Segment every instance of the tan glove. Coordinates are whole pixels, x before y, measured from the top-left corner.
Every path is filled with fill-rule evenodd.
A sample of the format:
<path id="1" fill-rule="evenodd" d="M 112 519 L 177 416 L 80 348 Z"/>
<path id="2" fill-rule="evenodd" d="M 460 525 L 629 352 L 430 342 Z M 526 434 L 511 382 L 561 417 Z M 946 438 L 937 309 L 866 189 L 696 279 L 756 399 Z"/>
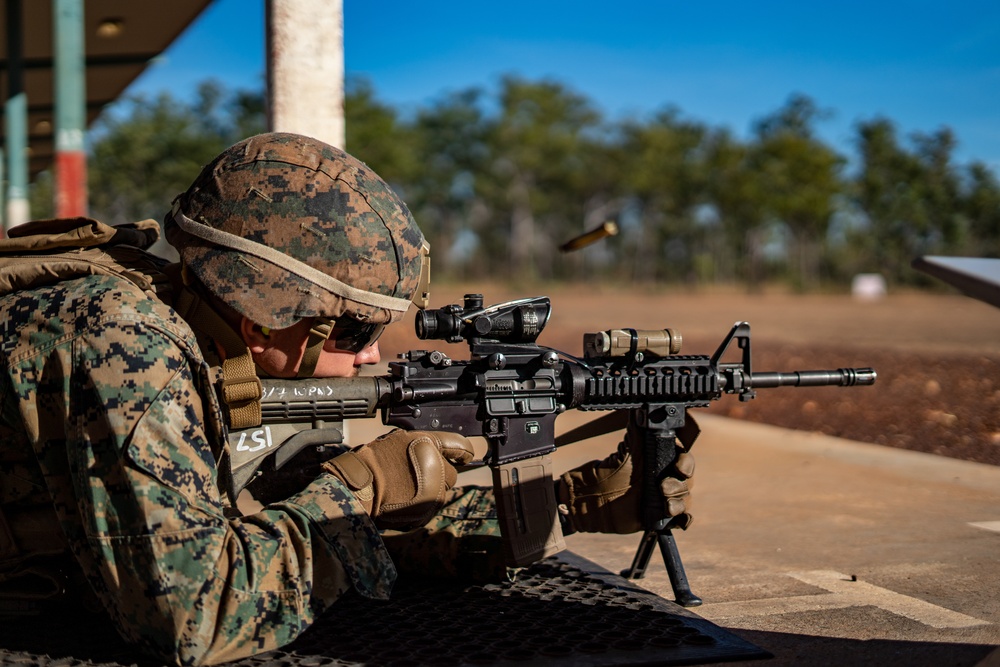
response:
<path id="1" fill-rule="evenodd" d="M 569 532 L 592 532 L 624 534 L 643 531 L 642 483 L 642 452 L 640 440 L 630 429 L 617 451 L 601 461 L 594 461 L 567 472 L 557 482 L 557 496 L 560 510 L 569 525 Z M 674 517 L 670 526 L 685 529 L 692 523 L 689 497 L 695 465 L 693 457 L 688 451 L 700 431 L 690 416 L 684 427 L 679 430 L 676 440 L 678 455 L 660 484 L 659 490 L 663 499 L 663 518 Z"/>
<path id="2" fill-rule="evenodd" d="M 372 442 L 336 457 L 323 465 L 324 469 L 344 482 L 353 492 L 379 528 L 404 530 L 426 524 L 445 502 L 447 492 L 457 481 L 457 472 L 452 463 L 463 464 L 470 462 L 475 456 L 471 443 L 463 436 L 446 432 L 411 431 L 395 430 Z"/>

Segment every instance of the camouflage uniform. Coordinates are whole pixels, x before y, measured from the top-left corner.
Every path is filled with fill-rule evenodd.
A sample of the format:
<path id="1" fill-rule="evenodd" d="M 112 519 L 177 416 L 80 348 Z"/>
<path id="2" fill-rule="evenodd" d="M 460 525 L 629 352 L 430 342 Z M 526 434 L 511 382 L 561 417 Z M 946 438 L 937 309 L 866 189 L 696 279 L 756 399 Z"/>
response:
<path id="1" fill-rule="evenodd" d="M 52 597 L 77 580 L 85 580 L 124 638 L 163 659 L 181 664 L 218 663 L 277 648 L 290 642 L 348 590 L 370 598 L 387 598 L 399 571 L 480 579 L 505 576 L 494 499 L 489 488 L 450 489 L 445 506 L 423 529 L 382 535 L 351 491 L 334 475 L 322 472 L 297 493 L 252 515 L 233 517 L 226 501 L 227 470 L 224 417 L 197 334 L 174 309 L 147 294 L 130 273 L 84 271 L 71 279 L 31 258 L 24 262 L 35 267 L 28 285 L 0 286 L 0 519 L 0 614 L 6 588 Z M 295 135 L 267 135 L 237 144 L 205 169 L 167 218 L 167 232 L 190 272 L 215 295 L 255 324 L 281 329 L 305 318 L 350 318 L 377 326 L 399 320 L 414 292 L 420 296 L 426 245 L 407 210 L 376 175 L 347 154 Z M 579 500 L 628 497 L 629 475 L 608 493 L 600 464 L 572 486 Z M 307 350 L 322 346 L 330 328 L 311 336 Z M 624 461 L 611 457 L 607 470 L 624 471 Z M 637 502 L 625 503 L 625 516 L 634 520 Z M 198 324 L 202 344 L 217 342 Z M 235 354 L 251 353 L 237 336 Z M 59 261 L 79 266 L 75 251 Z M 233 405 L 222 391 L 232 421 Z"/>
<path id="2" fill-rule="evenodd" d="M 6 589 L 39 598 L 56 597 L 67 587 L 93 592 L 124 638 L 156 656 L 182 664 L 217 663 L 280 647 L 294 639 L 326 608 L 351 589 L 369 598 L 387 598 L 397 571 L 376 526 L 347 487 L 334 476 L 323 472 L 297 493 L 254 514 L 234 518 L 226 500 L 225 426 L 205 355 L 213 351 L 174 310 L 120 275 L 94 274 L 66 278 L 60 270 L 33 272 L 27 284 L 0 287 L 0 415 L 0 614 Z M 208 166 L 183 199 L 191 219 L 175 206 L 167 226 L 188 268 L 215 291 L 234 292 L 232 305 L 258 324 L 283 328 L 304 317 L 349 315 L 359 320 L 385 324 L 399 318 L 420 277 L 421 236 L 409 215 L 380 179 L 353 158 L 328 147 L 300 166 L 302 138 L 285 134 L 244 141 L 230 149 L 222 176 L 218 161 Z M 455 538 L 478 533 L 499 536 L 489 490 L 452 490 L 449 506 L 423 530 L 392 536 L 394 552 L 409 568 L 456 556 Z M 257 239 L 304 263 L 330 269 L 330 257 L 342 255 L 331 281 L 311 282 L 308 267 L 292 274 L 266 256 L 241 259 L 204 239 L 204 212 L 222 199 L 227 211 L 209 211 L 214 222 L 230 235 L 246 234 L 246 221 L 257 217 L 263 228 Z M 335 181 L 334 192 L 302 187 L 303 170 Z M 288 215 L 284 234 L 265 215 Z"/>
<path id="3" fill-rule="evenodd" d="M 406 533 L 383 531 L 383 542 L 391 555 L 400 576 L 454 578 L 471 582 L 500 581 L 512 576 L 514 571 L 506 567 L 502 540 L 493 488 L 469 486 L 453 488 L 447 497 L 445 506 L 423 527 Z"/>
<path id="4" fill-rule="evenodd" d="M 285 645 L 310 624 L 317 614 L 350 589 L 373 599 L 388 597 L 396 572 L 372 522 L 342 483 L 331 475 L 321 475 L 294 497 L 249 516 L 226 519 L 215 456 L 221 451 L 220 411 L 208 381 L 208 371 L 189 327 L 167 306 L 149 298 L 131 283 L 111 276 L 94 276 L 12 294 L 0 299 L 0 333 L 5 371 L 0 377 L 2 457 L 0 461 L 0 498 L 11 529 L 0 543 L 0 556 L 32 565 L 18 549 L 19 542 L 37 545 L 30 518 L 52 506 L 68 547 L 124 637 L 156 655 L 184 663 L 223 661 Z M 60 545 L 48 535 L 50 551 L 57 552 Z"/>

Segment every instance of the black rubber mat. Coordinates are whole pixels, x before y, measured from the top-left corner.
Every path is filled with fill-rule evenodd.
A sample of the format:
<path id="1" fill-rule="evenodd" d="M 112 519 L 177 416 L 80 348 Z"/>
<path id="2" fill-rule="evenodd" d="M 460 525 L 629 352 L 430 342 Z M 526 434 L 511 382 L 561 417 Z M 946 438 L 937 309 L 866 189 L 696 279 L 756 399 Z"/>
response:
<path id="1" fill-rule="evenodd" d="M 551 666 L 684 665 L 771 657 L 766 652 L 715 625 L 568 551 L 521 571 L 516 583 L 445 587 L 440 583 L 400 582 L 389 602 L 375 602 L 354 597 L 341 601 L 289 647 L 229 664 L 259 667 L 344 666 L 364 665 L 392 667 L 423 666 L 542 665 Z M 0 663 L 15 665 L 151 665 L 130 651 L 108 629 L 82 619 L 76 625 L 60 619 L 58 629 L 42 620 L 7 624 L 0 633 Z"/>

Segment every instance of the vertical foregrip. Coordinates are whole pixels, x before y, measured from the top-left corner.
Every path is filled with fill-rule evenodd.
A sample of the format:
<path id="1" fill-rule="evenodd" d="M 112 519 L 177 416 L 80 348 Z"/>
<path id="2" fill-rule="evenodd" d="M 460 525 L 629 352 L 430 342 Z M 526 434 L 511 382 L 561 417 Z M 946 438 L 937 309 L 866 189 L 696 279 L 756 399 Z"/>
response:
<path id="1" fill-rule="evenodd" d="M 668 518 L 665 514 L 663 497 L 660 491 L 660 483 L 666 476 L 677 455 L 676 444 L 676 429 L 684 425 L 684 411 L 682 406 L 662 405 L 634 410 L 629 427 L 631 432 L 630 437 L 639 437 L 642 444 L 643 460 L 643 500 L 644 514 L 643 525 L 646 530 L 659 530 L 665 527 Z"/>

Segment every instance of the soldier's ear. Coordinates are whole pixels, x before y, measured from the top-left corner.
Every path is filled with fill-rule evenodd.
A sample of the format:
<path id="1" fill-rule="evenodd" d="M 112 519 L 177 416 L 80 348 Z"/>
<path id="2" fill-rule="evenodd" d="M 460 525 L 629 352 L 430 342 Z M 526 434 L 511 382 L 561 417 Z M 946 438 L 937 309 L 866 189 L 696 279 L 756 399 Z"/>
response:
<path id="1" fill-rule="evenodd" d="M 240 326 L 240 333 L 242 338 L 252 353 L 260 353 L 270 346 L 270 330 L 255 323 L 245 317 L 241 317 Z"/>

